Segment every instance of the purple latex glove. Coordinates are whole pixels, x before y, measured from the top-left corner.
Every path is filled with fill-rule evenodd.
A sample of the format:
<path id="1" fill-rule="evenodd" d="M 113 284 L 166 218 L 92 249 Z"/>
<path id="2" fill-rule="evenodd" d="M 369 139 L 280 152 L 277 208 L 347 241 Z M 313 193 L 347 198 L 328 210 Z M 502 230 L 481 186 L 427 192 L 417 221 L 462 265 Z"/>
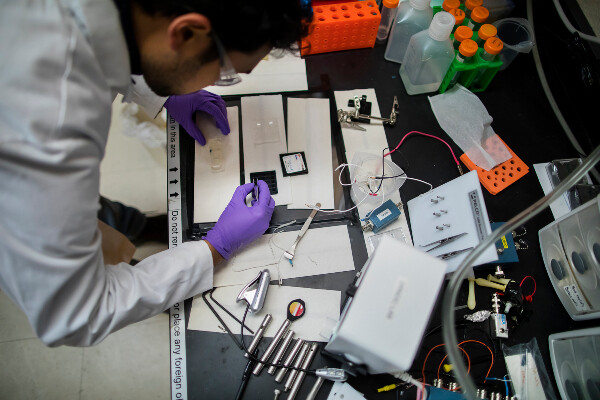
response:
<path id="1" fill-rule="evenodd" d="M 214 117 L 217 126 L 225 136 L 230 133 L 225 102 L 220 96 L 201 89 L 200 91 L 184 95 L 174 95 L 169 97 L 165 103 L 164 106 L 180 125 L 203 147 L 206 143 L 206 139 L 196 125 L 194 115 L 196 111 L 204 112 Z"/>
<path id="2" fill-rule="evenodd" d="M 258 200 L 253 200 L 251 208 L 246 205 L 246 198 L 254 189 L 254 183 L 249 183 L 239 186 L 233 194 L 232 198 L 215 225 L 202 239 L 207 240 L 225 259 L 229 259 L 235 251 L 257 239 L 268 229 L 270 220 L 274 209 L 275 203 L 271 195 L 267 184 L 263 180 L 258 180 Z"/>

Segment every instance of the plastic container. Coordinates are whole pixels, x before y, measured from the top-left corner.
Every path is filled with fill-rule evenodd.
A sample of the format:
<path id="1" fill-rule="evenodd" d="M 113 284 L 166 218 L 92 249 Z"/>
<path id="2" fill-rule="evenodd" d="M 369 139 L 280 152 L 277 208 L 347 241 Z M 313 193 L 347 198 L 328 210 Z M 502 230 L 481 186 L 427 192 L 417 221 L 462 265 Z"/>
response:
<path id="1" fill-rule="evenodd" d="M 433 12 L 428 0 L 410 0 L 399 5 L 396 17 L 391 29 L 384 57 L 386 60 L 399 63 L 403 61 L 409 41 L 413 35 L 427 29 L 433 17 Z"/>
<path id="2" fill-rule="evenodd" d="M 476 37 L 475 40 L 477 42 L 478 46 L 483 47 L 484 44 L 487 39 L 494 37 L 497 35 L 497 31 L 496 27 L 490 24 L 483 24 L 481 27 L 475 34 Z"/>
<path id="3" fill-rule="evenodd" d="M 529 53 L 534 45 L 534 40 L 532 27 L 526 19 L 518 18 L 507 18 L 495 22 L 493 25 L 497 27 L 497 37 L 503 41 L 504 45 L 504 49 L 500 55 L 500 59 L 504 63 L 501 70 L 505 69 L 514 59 L 519 53 Z"/>
<path id="4" fill-rule="evenodd" d="M 471 14 L 473 9 L 476 7 L 482 6 L 483 4 L 483 0 L 466 0 L 465 3 L 465 11 L 464 9 L 467 18 L 471 18 Z"/>
<path id="5" fill-rule="evenodd" d="M 460 26 L 455 30 L 454 34 L 454 38 L 453 45 L 455 50 L 459 50 L 460 43 L 467 39 L 471 39 L 473 36 L 473 32 L 469 27 L 465 26 Z"/>
<path id="6" fill-rule="evenodd" d="M 470 64 L 474 62 L 474 56 L 477 52 L 478 48 L 476 42 L 471 39 L 467 39 L 462 41 L 459 47 L 459 51 L 457 53 L 455 58 L 452 62 L 452 65 L 449 71 L 454 70 L 450 83 L 451 87 L 452 86 L 457 83 L 463 72 L 456 67 L 460 64 Z M 452 68 L 453 65 L 456 68 Z"/>
<path id="7" fill-rule="evenodd" d="M 452 33 L 454 33 L 456 29 L 462 25 L 465 19 L 465 15 L 464 11 L 458 8 L 457 9 L 453 9 L 448 12 L 455 17 L 455 25 L 452 31 Z"/>
<path id="8" fill-rule="evenodd" d="M 474 31 L 478 31 L 485 22 L 489 16 L 489 12 L 487 8 L 479 6 L 481 7 L 475 7 L 471 13 L 471 17 L 467 25 L 470 28 Z"/>
<path id="9" fill-rule="evenodd" d="M 397 11 L 399 0 L 383 0 L 382 4 L 381 15 L 381 21 L 378 29 L 376 38 L 376 42 L 380 43 L 384 41 L 388 38 L 390 28 L 395 18 Z"/>
<path id="10" fill-rule="evenodd" d="M 488 23 L 492 23 L 500 19 L 508 17 L 512 11 L 515 7 L 513 0 L 485 0 L 485 6 L 489 11 L 490 15 L 487 20 Z"/>
<path id="11" fill-rule="evenodd" d="M 400 75 L 408 94 L 411 95 L 437 91 L 455 55 L 452 43 L 449 37 L 455 22 L 455 18 L 444 10 L 435 15 L 428 29 L 414 35 L 410 41 L 400 71 Z"/>

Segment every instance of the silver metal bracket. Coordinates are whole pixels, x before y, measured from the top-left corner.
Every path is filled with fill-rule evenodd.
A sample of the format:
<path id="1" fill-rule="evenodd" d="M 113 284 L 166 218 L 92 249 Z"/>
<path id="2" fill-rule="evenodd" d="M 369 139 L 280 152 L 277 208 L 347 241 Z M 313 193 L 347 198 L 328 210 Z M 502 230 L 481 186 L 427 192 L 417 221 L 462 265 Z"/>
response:
<path id="1" fill-rule="evenodd" d="M 359 110 L 361 106 L 361 101 L 359 96 L 354 96 L 353 102 L 354 106 L 354 110 L 348 111 L 342 109 L 338 109 L 338 122 L 346 124 L 353 128 L 363 131 L 367 131 L 364 127 L 360 126 L 358 122 L 353 119 L 365 119 L 381 121 L 382 123 L 390 126 L 394 126 L 397 120 L 397 116 L 399 115 L 399 103 L 396 95 L 394 97 L 392 109 L 389 118 L 383 118 L 370 115 L 361 114 Z"/>
<path id="2" fill-rule="evenodd" d="M 241 290 L 236 299 L 236 303 L 244 300 L 247 304 L 251 313 L 255 313 L 261 310 L 264 304 L 270 280 L 270 274 L 268 268 L 262 271 L 250 282 Z"/>

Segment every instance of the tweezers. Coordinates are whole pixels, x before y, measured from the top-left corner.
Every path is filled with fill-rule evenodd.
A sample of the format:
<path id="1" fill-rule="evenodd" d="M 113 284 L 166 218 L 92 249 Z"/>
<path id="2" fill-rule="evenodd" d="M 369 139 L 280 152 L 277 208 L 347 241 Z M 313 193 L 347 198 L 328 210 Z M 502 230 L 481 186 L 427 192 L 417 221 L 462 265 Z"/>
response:
<path id="1" fill-rule="evenodd" d="M 463 236 L 468 234 L 467 232 L 463 232 L 463 233 L 439 240 L 433 242 L 425 245 L 421 245 L 420 247 L 426 247 L 437 244 L 438 245 L 430 249 L 426 250 L 426 252 L 429 252 L 433 250 L 446 245 L 458 239 Z"/>
<path id="2" fill-rule="evenodd" d="M 446 260 L 452 258 L 470 250 L 474 248 L 473 247 L 469 247 L 469 248 L 458 250 L 442 254 L 437 256 L 437 258 L 439 258 L 443 260 Z"/>

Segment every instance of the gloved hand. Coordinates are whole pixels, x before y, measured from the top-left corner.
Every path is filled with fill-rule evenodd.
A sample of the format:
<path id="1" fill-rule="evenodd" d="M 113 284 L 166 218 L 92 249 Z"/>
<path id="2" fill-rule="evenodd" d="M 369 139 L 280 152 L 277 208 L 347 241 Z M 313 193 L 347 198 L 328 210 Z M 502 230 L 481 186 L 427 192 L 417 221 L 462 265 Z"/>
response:
<path id="1" fill-rule="evenodd" d="M 254 183 L 249 183 L 239 186 L 233 194 L 232 198 L 215 225 L 202 239 L 208 241 L 225 259 L 229 259 L 235 251 L 257 239 L 268 229 L 270 220 L 274 209 L 275 203 L 271 195 L 267 184 L 263 180 L 258 180 L 258 199 L 252 202 L 252 206 L 248 207 L 245 200 L 248 194 L 252 192 L 254 188 Z"/>
<path id="2" fill-rule="evenodd" d="M 201 89 L 200 91 L 184 95 L 174 95 L 169 97 L 165 103 L 164 106 L 180 125 L 203 147 L 206 143 L 206 139 L 196 125 L 194 115 L 196 111 L 204 112 L 214 117 L 217 126 L 225 136 L 230 133 L 225 102 L 220 96 Z"/>

